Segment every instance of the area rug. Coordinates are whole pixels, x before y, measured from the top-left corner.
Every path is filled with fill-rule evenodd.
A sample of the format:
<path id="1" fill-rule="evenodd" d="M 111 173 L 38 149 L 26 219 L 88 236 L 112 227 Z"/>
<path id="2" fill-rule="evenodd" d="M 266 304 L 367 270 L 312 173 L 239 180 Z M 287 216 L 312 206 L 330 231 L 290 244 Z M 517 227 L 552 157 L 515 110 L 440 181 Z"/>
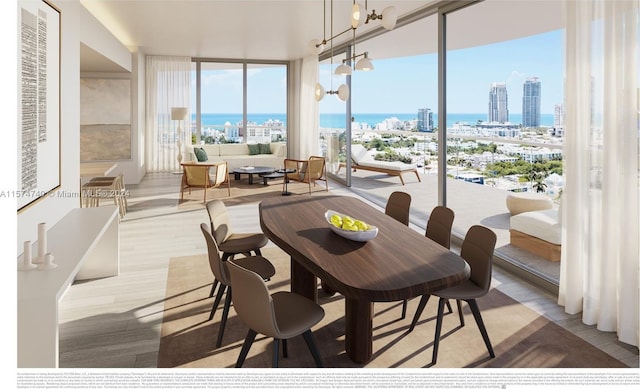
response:
<path id="1" fill-rule="evenodd" d="M 174 214 L 172 213 L 199 211 L 205 208 L 203 189 L 192 189 L 191 193 L 186 189 L 181 200 L 180 185 L 181 174 L 170 175 L 164 182 L 165 186 L 164 193 L 147 196 L 143 193 L 137 194 L 129 200 L 125 221 Z M 257 202 L 267 198 L 281 196 L 283 189 L 282 179 L 269 180 L 267 185 L 263 185 L 262 178 L 255 177 L 252 185 L 248 185 L 248 180 L 244 175 L 240 180 L 236 180 L 230 175 L 231 186 L 229 195 L 226 187 L 211 188 L 207 190 L 207 202 L 213 200 L 222 200 L 228 207 L 236 205 Z M 292 183 L 288 183 L 288 190 L 294 195 L 307 195 L 309 191 L 307 184 Z M 313 195 L 326 194 L 324 186 L 320 184 L 312 188 Z M 135 186 L 131 186 L 135 192 Z"/>
<path id="2" fill-rule="evenodd" d="M 373 357 L 367 364 L 358 364 L 351 361 L 344 352 L 344 298 L 338 294 L 330 296 L 319 290 L 319 303 L 325 311 L 325 317 L 313 330 L 325 367 L 341 368 L 356 367 L 381 368 L 460 368 L 477 367 L 500 368 L 625 368 L 624 364 L 497 290 L 493 289 L 478 301 L 496 356 L 491 359 L 467 305 L 463 302 L 466 325 L 461 328 L 455 306 L 453 314 L 445 314 L 437 364 L 431 367 L 437 298 L 431 298 L 414 331 L 407 332 L 419 299 L 410 300 L 406 319 L 400 320 L 401 302 L 375 303 L 373 327 Z M 205 252 L 201 255 L 173 258 L 170 262 L 159 353 L 157 366 L 162 368 L 175 367 L 225 368 L 234 366 L 248 329 L 231 308 L 221 347 L 216 349 L 215 344 L 222 313 L 222 303 L 211 321 L 207 321 L 214 298 L 208 297 L 213 280 Z M 267 283 L 271 291 L 289 290 L 289 257 L 277 247 L 267 247 L 261 252 L 276 266 L 276 275 Z M 300 336 L 289 341 L 289 358 L 280 358 L 280 367 L 299 368 L 315 367 L 314 362 L 303 340 Z M 259 334 L 251 349 L 243 367 L 271 367 L 272 339 Z"/>

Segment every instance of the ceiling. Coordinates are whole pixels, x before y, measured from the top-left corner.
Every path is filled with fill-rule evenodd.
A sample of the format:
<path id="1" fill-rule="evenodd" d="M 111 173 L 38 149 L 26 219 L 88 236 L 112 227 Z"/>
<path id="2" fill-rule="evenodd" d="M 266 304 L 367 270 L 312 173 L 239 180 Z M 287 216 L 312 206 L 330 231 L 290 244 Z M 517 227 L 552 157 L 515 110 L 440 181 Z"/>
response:
<path id="1" fill-rule="evenodd" d="M 309 55 L 308 46 L 309 40 L 327 38 L 349 29 L 352 0 L 233 0 L 104 0 L 98 1 L 80 0 L 82 4 L 126 46 L 149 55 L 162 55 L 225 59 L 292 60 Z M 447 25 L 448 31 L 452 31 L 447 42 L 449 49 L 479 45 L 562 28 L 562 0 L 486 0 L 460 12 Z M 437 48 L 437 18 L 432 16 L 415 23 L 401 26 L 376 38 L 357 45 L 357 53 L 366 50 L 375 58 L 413 55 L 434 52 Z M 416 10 L 427 8 L 437 2 L 432 0 L 372 0 L 367 2 L 368 12 L 375 9 L 378 14 L 389 5 L 395 5 L 400 23 Z M 89 48 L 83 45 L 81 69 L 85 71 L 122 71 L 119 67 Z M 377 29 L 384 31 L 377 20 L 356 29 L 358 37 Z M 334 39 L 334 45 L 352 39 L 351 31 Z M 326 18 L 323 17 L 323 8 L 326 4 Z"/>

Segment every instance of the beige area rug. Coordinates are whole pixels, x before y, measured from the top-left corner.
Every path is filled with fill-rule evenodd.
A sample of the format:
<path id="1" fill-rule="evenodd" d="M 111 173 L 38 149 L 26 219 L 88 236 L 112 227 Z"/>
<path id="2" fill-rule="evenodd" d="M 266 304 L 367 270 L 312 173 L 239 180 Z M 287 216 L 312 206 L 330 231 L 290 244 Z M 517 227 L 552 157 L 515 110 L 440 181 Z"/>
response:
<path id="1" fill-rule="evenodd" d="M 467 304 L 463 303 L 466 326 L 460 327 L 455 305 L 453 314 L 445 314 L 436 368 L 486 367 L 497 368 L 622 368 L 627 366 L 500 292 L 493 289 L 478 302 L 497 357 L 491 360 Z M 215 349 L 215 342 L 222 313 L 222 302 L 211 321 L 207 320 L 214 299 L 208 297 L 213 280 L 205 253 L 201 255 L 173 258 L 170 263 L 158 361 L 158 367 L 182 367 L 225 368 L 234 366 L 248 329 L 236 315 L 233 306 L 230 311 L 221 348 Z M 410 301 L 406 320 L 400 320 L 401 302 L 375 303 L 374 308 L 373 359 L 365 365 L 353 363 L 344 352 L 344 298 L 338 294 L 330 297 L 319 290 L 319 302 L 327 315 L 313 330 L 325 366 L 338 368 L 355 367 L 387 368 L 392 367 L 417 368 L 430 366 L 434 333 L 437 299 L 430 300 L 416 329 L 411 334 L 407 331 L 419 300 L 415 299 Z M 289 257 L 277 247 L 263 249 L 263 255 L 271 260 L 276 268 L 276 274 L 268 284 L 272 291 L 289 290 Z M 243 367 L 271 367 L 272 339 L 258 334 Z M 289 358 L 280 358 L 280 367 L 315 367 L 314 363 L 302 337 L 289 340 Z"/>

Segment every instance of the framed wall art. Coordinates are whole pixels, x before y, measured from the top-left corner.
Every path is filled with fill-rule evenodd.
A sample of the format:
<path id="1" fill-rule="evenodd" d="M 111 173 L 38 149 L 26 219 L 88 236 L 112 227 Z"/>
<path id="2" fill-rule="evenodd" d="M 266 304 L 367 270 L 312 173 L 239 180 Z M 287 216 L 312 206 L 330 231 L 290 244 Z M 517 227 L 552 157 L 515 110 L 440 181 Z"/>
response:
<path id="1" fill-rule="evenodd" d="M 49 2 L 42 0 L 18 0 L 18 78 L 17 173 L 17 186 L 15 195 L 17 199 L 17 211 L 21 211 L 60 188 L 61 183 L 60 128 L 60 84 L 61 12 Z"/>

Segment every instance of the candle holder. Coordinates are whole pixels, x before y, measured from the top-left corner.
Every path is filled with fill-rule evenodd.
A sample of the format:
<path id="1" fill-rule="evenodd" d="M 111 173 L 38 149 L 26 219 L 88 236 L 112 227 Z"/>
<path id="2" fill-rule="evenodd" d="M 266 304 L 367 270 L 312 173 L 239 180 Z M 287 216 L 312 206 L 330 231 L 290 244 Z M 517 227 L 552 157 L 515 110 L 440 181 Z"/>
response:
<path id="1" fill-rule="evenodd" d="M 32 263 L 31 250 L 31 241 L 25 241 L 24 246 L 22 262 L 19 267 L 19 270 L 24 271 L 32 270 L 36 268 L 38 266 Z"/>
<path id="2" fill-rule="evenodd" d="M 56 268 L 58 266 L 57 264 L 53 262 L 54 258 L 54 257 L 51 253 L 47 253 L 44 257 L 44 260 L 42 264 L 38 265 L 38 269 L 41 270 L 48 270 Z"/>
<path id="3" fill-rule="evenodd" d="M 31 261 L 35 264 L 42 264 L 44 261 L 45 254 L 47 250 L 46 223 L 43 222 L 38 224 L 38 251 L 37 256 Z"/>

